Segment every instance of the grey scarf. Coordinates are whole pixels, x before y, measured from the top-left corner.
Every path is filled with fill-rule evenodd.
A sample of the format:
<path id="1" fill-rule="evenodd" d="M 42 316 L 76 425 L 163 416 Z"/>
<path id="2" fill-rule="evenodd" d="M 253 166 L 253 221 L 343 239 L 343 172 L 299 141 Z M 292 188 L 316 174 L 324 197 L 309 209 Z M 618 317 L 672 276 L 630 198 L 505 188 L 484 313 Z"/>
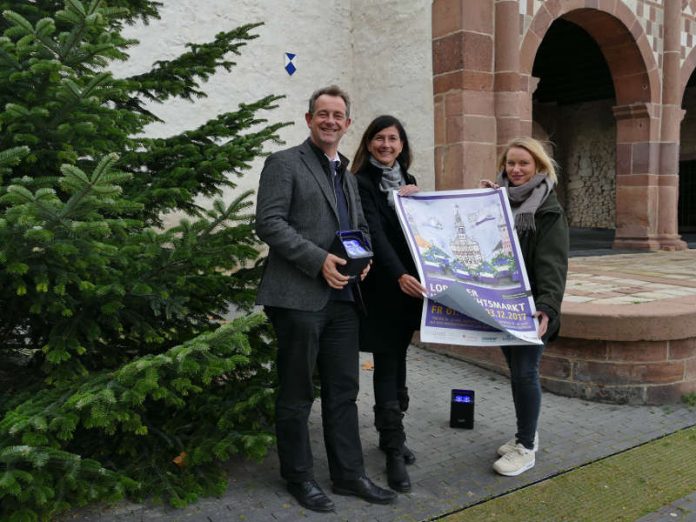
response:
<path id="1" fill-rule="evenodd" d="M 382 175 L 379 181 L 379 187 L 382 192 L 386 194 L 388 205 L 393 209 L 395 205 L 394 200 L 394 195 L 393 191 L 398 189 L 405 184 L 403 178 L 400 165 L 398 161 L 395 161 L 393 167 L 388 167 L 380 163 L 371 156 L 370 155 L 369 161 L 372 165 L 382 170 Z"/>
<path id="2" fill-rule="evenodd" d="M 535 223 L 534 216 L 538 208 L 544 203 L 554 186 L 554 182 L 544 173 L 538 173 L 534 176 L 526 183 L 520 186 L 511 185 L 504 170 L 498 175 L 497 182 L 501 187 L 506 187 L 513 214 L 515 221 L 515 227 L 519 234 L 530 231 L 535 231 Z"/>

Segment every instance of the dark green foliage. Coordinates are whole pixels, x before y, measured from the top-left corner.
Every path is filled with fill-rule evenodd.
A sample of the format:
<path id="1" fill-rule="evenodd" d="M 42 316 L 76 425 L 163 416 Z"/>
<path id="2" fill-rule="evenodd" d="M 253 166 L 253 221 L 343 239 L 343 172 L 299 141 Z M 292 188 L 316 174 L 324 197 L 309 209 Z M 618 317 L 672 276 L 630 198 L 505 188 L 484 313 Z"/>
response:
<path id="1" fill-rule="evenodd" d="M 0 520 L 44 520 L 63 510 L 97 500 L 117 500 L 125 495 L 161 497 L 181 506 L 202 495 L 221 492 L 227 483 L 218 463 L 237 453 L 260 458 L 270 443 L 273 378 L 271 337 L 259 314 L 249 314 L 259 276 L 258 246 L 249 212 L 249 193 L 238 194 L 232 202 L 213 200 L 208 210 L 199 201 L 220 196 L 263 150 L 282 124 L 269 125 L 257 113 L 273 108 L 277 97 L 264 98 L 220 115 L 198 128 L 164 139 L 144 138 L 145 126 L 159 118 L 145 104 L 180 97 L 191 100 L 205 95 L 202 83 L 218 70 L 234 66 L 228 56 L 254 37 L 252 24 L 217 35 L 210 43 L 193 45 L 180 58 L 155 64 L 150 72 L 129 78 L 113 78 L 106 65 L 126 57 L 130 42 L 119 34 L 125 23 L 157 16 L 158 2 L 143 0 L 80 0 L 20 2 L 1 0 L 0 45 L 0 411 Z M 177 213 L 183 217 L 178 225 L 162 230 L 161 213 Z M 230 307 L 239 318 L 221 326 Z"/>

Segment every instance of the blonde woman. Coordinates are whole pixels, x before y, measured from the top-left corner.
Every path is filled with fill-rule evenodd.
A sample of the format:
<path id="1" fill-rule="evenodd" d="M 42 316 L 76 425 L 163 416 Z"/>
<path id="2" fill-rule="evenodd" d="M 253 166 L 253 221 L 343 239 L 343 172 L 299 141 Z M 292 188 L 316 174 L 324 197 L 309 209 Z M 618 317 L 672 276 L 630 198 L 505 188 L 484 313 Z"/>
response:
<path id="1" fill-rule="evenodd" d="M 560 326 L 560 309 L 565 287 L 568 262 L 568 226 L 564 212 L 559 203 L 554 189 L 557 182 L 556 164 L 538 140 L 528 137 L 522 137 L 510 141 L 499 159 L 497 181 L 481 180 L 479 186 L 483 188 L 506 187 L 515 222 L 515 226 L 528 275 L 539 321 L 539 335 L 545 344 L 557 336 Z M 495 472 L 508 476 L 516 476 L 533 467 L 538 446 L 537 428 L 541 403 L 541 388 L 539 378 L 539 367 L 544 345 L 501 347 L 510 371 L 512 393 L 517 423 L 517 432 L 513 438 L 498 448 L 499 459 L 493 465 Z"/>

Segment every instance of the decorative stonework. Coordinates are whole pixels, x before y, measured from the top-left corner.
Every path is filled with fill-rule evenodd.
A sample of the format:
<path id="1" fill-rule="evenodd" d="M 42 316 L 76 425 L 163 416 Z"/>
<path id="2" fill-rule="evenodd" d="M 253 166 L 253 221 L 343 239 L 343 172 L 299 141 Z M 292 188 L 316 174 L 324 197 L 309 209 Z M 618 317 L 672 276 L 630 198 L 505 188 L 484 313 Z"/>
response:
<path id="1" fill-rule="evenodd" d="M 619 0 L 633 12 L 643 28 L 650 47 L 655 54 L 657 63 L 661 66 L 661 57 L 664 31 L 663 26 L 663 18 L 664 0 Z M 683 20 L 681 39 L 681 56 L 682 62 L 696 42 L 696 0 L 682 0 Z M 529 28 L 535 15 L 545 2 L 541 0 L 519 0 L 520 24 L 520 34 L 524 35 Z M 597 2 L 586 1 L 587 7 L 593 7 Z"/>

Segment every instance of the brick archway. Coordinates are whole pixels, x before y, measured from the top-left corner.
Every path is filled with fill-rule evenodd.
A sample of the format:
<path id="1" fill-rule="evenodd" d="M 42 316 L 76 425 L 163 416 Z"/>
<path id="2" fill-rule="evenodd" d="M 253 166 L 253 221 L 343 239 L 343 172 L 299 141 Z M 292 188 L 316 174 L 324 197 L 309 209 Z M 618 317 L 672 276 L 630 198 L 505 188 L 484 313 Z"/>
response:
<path id="1" fill-rule="evenodd" d="M 597 43 L 606 61 L 612 77 L 616 99 L 614 114 L 617 122 L 616 151 L 616 237 L 615 246 L 627 248 L 658 248 L 662 245 L 656 238 L 660 230 L 660 189 L 654 178 L 659 171 L 660 105 L 661 86 L 658 67 L 647 37 L 635 16 L 623 3 L 610 0 L 582 0 L 570 1 L 550 0 L 539 9 L 522 41 L 520 56 L 520 73 L 530 99 L 536 79 L 530 77 L 536 53 L 547 30 L 556 18 L 563 18 L 583 28 Z M 527 114 L 521 114 L 521 129 L 531 133 L 532 115 L 530 102 Z"/>
<path id="2" fill-rule="evenodd" d="M 659 103 L 660 84 L 658 67 L 646 36 L 640 23 L 633 13 L 623 4 L 610 0 L 581 0 L 573 1 L 549 0 L 540 7 L 522 41 L 520 56 L 520 74 L 530 77 L 536 53 L 547 31 L 555 19 L 563 18 L 580 26 L 592 36 L 602 51 L 612 74 L 618 106 L 634 103 Z"/>
<path id="3" fill-rule="evenodd" d="M 696 47 L 689 52 L 681 66 L 680 79 L 680 92 L 682 99 L 688 82 L 691 76 L 696 70 Z"/>

